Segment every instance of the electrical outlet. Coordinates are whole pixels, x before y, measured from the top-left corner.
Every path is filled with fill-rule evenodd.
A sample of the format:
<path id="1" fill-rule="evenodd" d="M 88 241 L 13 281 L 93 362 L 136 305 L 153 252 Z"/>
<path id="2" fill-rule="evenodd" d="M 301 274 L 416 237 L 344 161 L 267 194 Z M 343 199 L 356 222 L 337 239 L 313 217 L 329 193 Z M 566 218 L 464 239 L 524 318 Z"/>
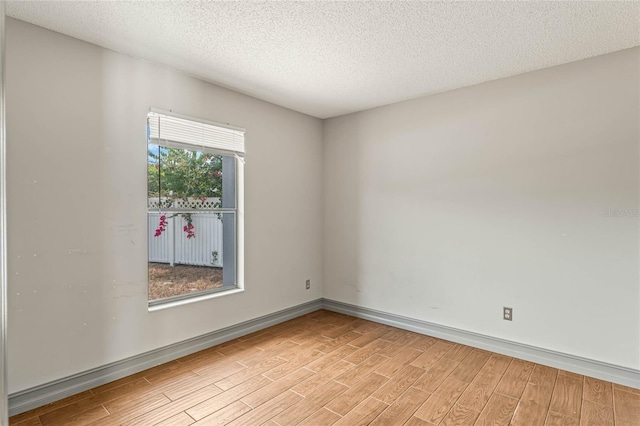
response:
<path id="1" fill-rule="evenodd" d="M 503 319 L 505 320 L 512 321 L 513 317 L 513 308 L 509 307 L 503 307 Z"/>
<path id="2" fill-rule="evenodd" d="M 307 290 L 310 289 L 310 279 L 307 279 L 306 282 L 306 288 Z"/>

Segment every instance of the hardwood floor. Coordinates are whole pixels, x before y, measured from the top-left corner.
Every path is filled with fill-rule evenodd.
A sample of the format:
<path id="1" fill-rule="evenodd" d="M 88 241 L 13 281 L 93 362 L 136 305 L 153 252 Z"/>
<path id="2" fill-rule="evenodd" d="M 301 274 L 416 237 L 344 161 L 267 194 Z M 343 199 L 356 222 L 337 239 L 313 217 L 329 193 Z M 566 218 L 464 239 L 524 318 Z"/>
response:
<path id="1" fill-rule="evenodd" d="M 428 425 L 621 426 L 640 426 L 640 390 L 611 383 L 327 311 L 318 311 L 99 387 L 11 418 L 9 424 L 24 426 L 87 425 L 260 425 L 279 426 L 298 425 L 318 426 L 331 425 Z"/>

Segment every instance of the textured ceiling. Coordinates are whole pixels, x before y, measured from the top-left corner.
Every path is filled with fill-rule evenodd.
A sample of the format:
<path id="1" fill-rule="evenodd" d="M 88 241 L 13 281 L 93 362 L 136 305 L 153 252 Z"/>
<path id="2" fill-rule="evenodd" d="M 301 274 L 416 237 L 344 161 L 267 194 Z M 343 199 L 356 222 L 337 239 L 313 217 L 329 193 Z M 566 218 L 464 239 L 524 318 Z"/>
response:
<path id="1" fill-rule="evenodd" d="M 165 64 L 226 87 L 320 118 L 330 117 L 543 68 L 640 45 L 640 2 L 373 2 L 186 2 L 134 1 L 48 2 L 8 1 L 6 10 L 9 16 L 127 54 Z"/>

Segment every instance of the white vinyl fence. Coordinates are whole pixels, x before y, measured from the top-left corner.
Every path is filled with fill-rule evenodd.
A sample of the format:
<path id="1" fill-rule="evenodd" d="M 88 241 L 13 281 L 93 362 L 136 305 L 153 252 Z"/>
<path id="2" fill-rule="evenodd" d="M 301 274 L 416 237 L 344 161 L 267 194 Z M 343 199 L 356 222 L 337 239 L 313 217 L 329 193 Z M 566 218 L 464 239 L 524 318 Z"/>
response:
<path id="1" fill-rule="evenodd" d="M 187 240 L 187 235 L 182 228 L 188 223 L 181 215 L 171 218 L 167 215 L 168 228 L 159 236 L 155 237 L 155 231 L 158 227 L 160 217 L 162 213 L 148 212 L 149 262 L 206 266 L 222 267 L 223 263 L 222 253 L 223 237 L 223 230 L 221 221 L 216 213 L 198 213 L 192 215 L 195 237 Z"/>

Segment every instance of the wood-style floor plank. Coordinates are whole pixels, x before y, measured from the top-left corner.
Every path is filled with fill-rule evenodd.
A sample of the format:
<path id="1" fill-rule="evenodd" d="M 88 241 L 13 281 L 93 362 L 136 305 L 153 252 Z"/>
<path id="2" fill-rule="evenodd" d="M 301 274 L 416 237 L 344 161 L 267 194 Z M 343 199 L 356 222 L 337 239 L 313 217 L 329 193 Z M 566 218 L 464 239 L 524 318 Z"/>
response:
<path id="1" fill-rule="evenodd" d="M 444 357 L 439 360 L 430 368 L 415 382 L 413 386 L 426 392 L 433 393 L 456 368 L 460 363 L 448 358 Z"/>
<path id="2" fill-rule="evenodd" d="M 358 349 L 357 351 L 345 358 L 346 361 L 351 363 L 355 365 L 359 364 L 366 359 L 390 345 L 389 342 L 381 339 L 377 339 L 372 342 L 365 345 Z"/>
<path id="3" fill-rule="evenodd" d="M 329 426 L 340 420 L 341 416 L 325 408 L 321 408 L 298 425 L 303 426 L 315 426 L 324 425 Z"/>
<path id="4" fill-rule="evenodd" d="M 558 373 L 557 369 L 552 368 L 536 364 L 517 406 L 511 423 L 515 426 L 529 426 L 544 425 L 549 411 L 549 406 Z"/>
<path id="5" fill-rule="evenodd" d="M 59 423 L 46 423 L 52 425 L 59 425 L 79 426 L 91 424 L 95 424 L 96 421 L 109 417 L 110 413 L 102 406 L 98 406 L 78 414 Z"/>
<path id="6" fill-rule="evenodd" d="M 413 416 L 405 423 L 404 422 L 404 426 L 433 426 L 433 424 L 425 421 L 417 417 Z"/>
<path id="7" fill-rule="evenodd" d="M 336 378 L 336 381 L 350 387 L 354 386 L 361 378 L 371 373 L 383 362 L 389 358 L 387 358 L 379 354 L 375 354 L 368 358 L 356 366 L 353 367 L 346 372 Z"/>
<path id="8" fill-rule="evenodd" d="M 333 400 L 327 404 L 327 408 L 343 416 L 345 415 L 355 407 L 370 396 L 374 392 L 381 387 L 388 381 L 387 377 L 375 373 L 371 373 L 360 380 L 352 387 L 343 393 L 340 397 Z"/>
<path id="9" fill-rule="evenodd" d="M 549 410 L 570 417 L 580 417 L 583 389 L 583 379 L 578 378 L 571 376 L 560 374 L 558 375 Z"/>
<path id="10" fill-rule="evenodd" d="M 320 310 L 129 376 L 13 417 L 9 421 L 10 426 L 117 426 L 259 425 L 274 426 L 380 425 L 431 426 L 456 425 L 535 426 L 640 426 L 640 390 L 521 360 L 336 313 Z"/>
<path id="11" fill-rule="evenodd" d="M 460 344 L 454 344 L 448 352 L 443 357 L 453 360 L 451 361 L 461 362 L 474 348 L 464 345 Z"/>
<path id="12" fill-rule="evenodd" d="M 272 380 L 276 380 L 285 376 L 288 374 L 323 356 L 322 352 L 315 350 L 308 350 L 310 351 L 305 351 L 290 357 L 287 362 L 269 370 L 264 375 Z"/>
<path id="13" fill-rule="evenodd" d="M 444 418 L 467 387 L 468 383 L 462 381 L 450 376 L 446 379 L 426 401 L 425 403 L 421 405 L 415 413 L 415 416 L 434 424 L 439 424 Z"/>
<path id="14" fill-rule="evenodd" d="M 614 412 L 612 407 L 599 404 L 585 399 L 582 404 L 582 410 L 580 420 L 580 426 L 614 426 Z M 640 422 L 640 417 L 636 419 Z"/>
<path id="15" fill-rule="evenodd" d="M 118 399 L 105 403 L 104 406 L 110 415 L 92 423 L 92 425 L 100 426 L 104 426 L 123 423 L 137 417 L 171 402 L 171 400 L 162 394 L 151 393 L 133 399 L 129 398 L 124 398 Z"/>
<path id="16" fill-rule="evenodd" d="M 585 377 L 584 382 L 583 395 L 583 399 L 595 403 L 611 407 L 613 407 L 613 387 L 611 383 L 596 379 L 595 378 Z"/>
<path id="17" fill-rule="evenodd" d="M 459 405 L 476 412 L 480 412 L 489 400 L 502 375 L 509 365 L 511 358 L 500 355 L 493 354 L 466 389 L 458 401 Z"/>
<path id="18" fill-rule="evenodd" d="M 39 417 L 31 417 L 19 422 L 13 421 L 15 422 L 9 424 L 12 426 L 42 426 L 42 424 L 39 419 Z"/>
<path id="19" fill-rule="evenodd" d="M 323 344 L 319 345 L 316 349 L 326 354 L 330 353 L 338 348 L 342 347 L 347 344 L 351 344 L 351 342 L 358 338 L 362 336 L 362 334 L 352 330 L 348 332 L 337 337 L 333 339 L 329 337 L 329 341 L 325 341 Z M 359 348 L 354 345 L 353 346 L 357 349 Z"/>
<path id="20" fill-rule="evenodd" d="M 402 346 L 406 346 L 415 340 L 418 336 L 417 334 L 412 332 L 400 329 L 394 328 L 384 335 L 383 339 L 387 341 L 392 342 L 398 344 Z"/>
<path id="21" fill-rule="evenodd" d="M 614 404 L 615 420 L 616 424 L 624 422 L 635 422 L 637 423 L 640 418 L 640 394 L 621 390 L 614 388 Z"/>
<path id="22" fill-rule="evenodd" d="M 521 396 L 534 368 L 534 364 L 523 360 L 513 359 L 494 392 L 512 398 L 519 399 Z"/>
<path id="23" fill-rule="evenodd" d="M 361 336 L 349 342 L 352 345 L 361 348 L 385 335 L 388 331 L 387 329 L 380 327 L 372 328 L 359 326 L 361 327 L 355 327 L 354 331 L 361 332 Z"/>
<path id="24" fill-rule="evenodd" d="M 418 378 L 424 374 L 424 370 L 420 368 L 411 365 L 407 365 L 404 369 L 400 371 L 376 391 L 372 396 L 377 399 L 389 404 L 395 400 L 409 388 Z"/>
<path id="25" fill-rule="evenodd" d="M 256 408 L 253 409 L 229 424 L 232 425 L 259 425 L 271 419 L 303 399 L 304 398 L 290 390 L 288 390 Z M 216 417 L 212 413 L 211 417 Z"/>
<path id="26" fill-rule="evenodd" d="M 340 360 L 324 370 L 315 374 L 292 388 L 293 391 L 305 397 L 306 397 L 320 387 L 327 384 L 337 377 L 353 367 L 353 364 L 344 360 Z"/>
<path id="27" fill-rule="evenodd" d="M 340 426 L 363 426 L 368 425 L 381 413 L 388 408 L 388 405 L 374 398 L 368 398 L 361 403 L 336 423 L 333 425 Z"/>
<path id="28" fill-rule="evenodd" d="M 88 410 L 92 409 L 119 398 L 125 398 L 135 400 L 135 396 L 144 395 L 151 389 L 151 384 L 144 379 L 140 379 L 133 382 L 127 383 L 120 386 L 98 394 L 80 400 L 73 403 L 45 413 L 40 416 L 40 420 L 44 426 L 63 424 L 70 421 L 74 417 Z M 169 400 L 163 394 L 162 398 Z M 154 395 L 149 397 L 152 399 L 157 395 Z"/>
<path id="29" fill-rule="evenodd" d="M 555 384 L 558 373 L 557 369 L 537 364 L 534 368 L 534 370 L 531 375 L 529 381 L 530 384 L 544 387 L 548 387 L 553 388 Z"/>
<path id="30" fill-rule="evenodd" d="M 216 386 L 224 391 L 229 389 L 250 379 L 255 376 L 259 375 L 288 362 L 283 359 L 276 357 L 271 357 L 251 367 L 243 369 L 220 380 L 215 382 Z"/>
<path id="31" fill-rule="evenodd" d="M 396 352 L 392 358 L 382 363 L 375 371 L 379 374 L 383 375 L 387 377 L 392 377 L 399 371 L 418 357 L 422 352 L 409 347 L 404 347 Z"/>
<path id="32" fill-rule="evenodd" d="M 284 392 L 285 392 L 304 380 L 314 374 L 312 371 L 302 368 L 301 368 L 265 386 L 242 398 L 242 401 L 253 408 L 257 407 Z"/>
<path id="33" fill-rule="evenodd" d="M 136 426 L 142 424 L 155 424 L 180 413 L 194 406 L 221 394 L 221 390 L 214 385 L 209 386 L 187 395 L 182 398 L 160 406 L 128 421 L 122 423 L 123 426 Z M 222 395 L 227 395 L 230 393 L 225 393 Z"/>
<path id="34" fill-rule="evenodd" d="M 416 388 L 411 388 L 396 398 L 394 402 L 376 418 L 371 423 L 372 426 L 380 426 L 385 425 L 392 426 L 406 422 L 413 414 L 416 410 L 429 396 L 429 394 Z"/>
<path id="35" fill-rule="evenodd" d="M 251 407 L 248 406 L 240 401 L 235 401 L 235 402 L 196 422 L 195 425 L 202 426 L 222 426 L 228 424 L 234 420 L 247 413 L 252 412 Z"/>
<path id="36" fill-rule="evenodd" d="M 332 381 L 320 387 L 306 396 L 303 400 L 286 410 L 273 419 L 277 424 L 286 425 L 297 424 L 311 415 L 332 400 L 348 389 L 348 387 L 334 381 Z"/>
<path id="37" fill-rule="evenodd" d="M 640 388 L 635 388 L 629 387 L 622 385 L 613 383 L 613 388 L 616 390 L 624 391 L 637 394 L 640 394 Z"/>
<path id="38" fill-rule="evenodd" d="M 306 365 L 305 368 L 317 373 L 332 365 L 341 360 L 343 360 L 354 352 L 358 350 L 356 346 L 344 345 L 324 355 L 312 362 Z"/>
<path id="39" fill-rule="evenodd" d="M 464 358 L 451 374 L 452 377 L 464 382 L 469 383 L 474 379 L 477 374 L 482 368 L 485 363 L 489 360 L 491 353 L 482 350 L 474 349 Z"/>
<path id="40" fill-rule="evenodd" d="M 203 400 L 199 399 L 190 401 L 186 404 L 184 410 L 188 415 L 196 420 L 199 420 L 252 393 L 260 390 L 273 382 L 264 376 L 257 376 L 229 390 L 218 395 L 214 395 Z M 176 401 L 175 404 L 180 404 L 180 401 Z"/>
<path id="41" fill-rule="evenodd" d="M 518 401 L 517 399 L 511 398 L 500 394 L 494 393 L 491 397 L 478 418 L 475 424 L 477 426 L 508 426 L 515 411 Z"/>
<path id="42" fill-rule="evenodd" d="M 419 335 L 415 340 L 411 342 L 408 346 L 414 349 L 418 350 L 422 352 L 426 351 L 429 347 L 433 346 L 439 340 L 433 337 L 424 335 Z"/>
<path id="43" fill-rule="evenodd" d="M 449 342 L 439 341 L 427 349 L 410 364 L 410 365 L 427 370 L 429 368 L 437 362 L 441 358 L 452 348 L 453 344 Z"/>
<path id="44" fill-rule="evenodd" d="M 443 420 L 440 424 L 444 426 L 473 426 L 480 413 L 476 411 L 462 406 L 456 403 L 453 408 L 449 411 Z"/>
<path id="45" fill-rule="evenodd" d="M 159 423 L 154 423 L 155 426 L 188 426 L 193 424 L 196 421 L 185 413 L 182 412 L 174 416 L 164 420 Z"/>
<path id="46" fill-rule="evenodd" d="M 544 424 L 546 426 L 579 426 L 578 419 L 550 411 L 547 416 L 546 420 Z"/>

